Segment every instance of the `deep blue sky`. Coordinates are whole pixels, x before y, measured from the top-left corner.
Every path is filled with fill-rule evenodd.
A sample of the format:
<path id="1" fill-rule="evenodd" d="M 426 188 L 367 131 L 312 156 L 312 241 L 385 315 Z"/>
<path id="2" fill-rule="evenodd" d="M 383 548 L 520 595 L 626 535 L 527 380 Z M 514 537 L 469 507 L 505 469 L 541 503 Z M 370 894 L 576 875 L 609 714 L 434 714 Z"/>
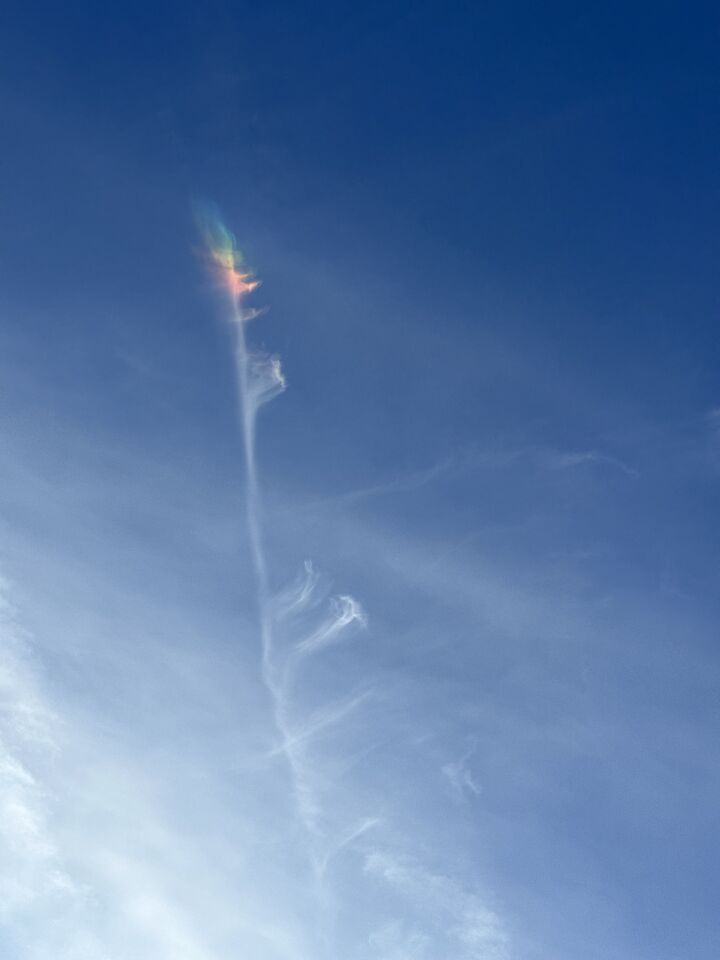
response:
<path id="1" fill-rule="evenodd" d="M 8 957 L 223 960 L 245 950 L 262 960 L 506 960 L 716 958 L 720 943 L 714 900 L 718 854 L 718 555 L 720 412 L 717 263 L 720 253 L 720 15 L 710 4 L 336 3 L 5 5 L 0 32 L 0 368 L 4 443 L 0 561 L 17 629 L 32 634 L 36 660 L 11 670 L 17 704 L 42 702 L 70 731 L 46 758 L 34 734 L 0 731 L 39 789 L 8 773 L 5 793 L 51 834 L 42 855 L 8 831 L 2 847 L 25 892 L 0 920 Z M 264 283 L 256 299 L 271 309 L 248 329 L 255 344 L 282 357 L 289 391 L 262 414 L 258 444 L 272 585 L 278 588 L 312 555 L 334 593 L 358 595 L 369 618 L 363 655 L 352 641 L 297 694 L 309 714 L 362 686 L 375 698 L 306 760 L 337 851 L 335 872 L 310 907 L 303 901 L 305 844 L 281 803 L 287 775 L 263 760 L 274 739 L 257 665 L 230 338 L 203 267 L 190 205 L 198 197 L 215 200 Z M 114 782 L 134 783 L 138 807 L 113 808 Z M 53 869 L 69 876 L 65 907 L 46 890 Z M 202 899 L 168 879 L 183 872 L 205 877 Z M 209 820 L 240 860 L 218 858 Z M 259 902 L 235 923 L 234 910 L 252 888 Z M 71 909 L 75 918 L 59 947 L 57 917 Z"/>

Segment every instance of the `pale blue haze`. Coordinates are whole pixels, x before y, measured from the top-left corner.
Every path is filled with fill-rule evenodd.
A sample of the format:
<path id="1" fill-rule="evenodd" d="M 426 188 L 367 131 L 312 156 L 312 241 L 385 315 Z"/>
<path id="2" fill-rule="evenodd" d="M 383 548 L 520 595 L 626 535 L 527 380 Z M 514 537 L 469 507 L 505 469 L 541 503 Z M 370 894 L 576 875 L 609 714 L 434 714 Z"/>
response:
<path id="1" fill-rule="evenodd" d="M 719 564 L 720 450 L 718 14 L 711 4 L 430 3 L 188 3 L 166 4 L 7 4 L 0 36 L 0 113 L 3 135 L 0 211 L 0 574 L 0 958 L 27 960 L 716 960 L 720 947 L 717 899 L 720 846 Z M 256 591 L 245 520 L 245 479 L 229 323 L 204 266 L 190 207 L 197 196 L 216 200 L 264 283 L 252 302 L 270 309 L 247 327 L 254 348 L 281 356 L 288 389 L 259 412 L 257 448 L 267 563 L 275 609 L 296 605 L 276 628 L 282 651 L 299 649 L 279 701 L 263 681 Z M 336 631 L 337 597 L 351 597 L 363 615 Z M 307 560 L 318 578 L 312 597 L 301 586 Z"/>

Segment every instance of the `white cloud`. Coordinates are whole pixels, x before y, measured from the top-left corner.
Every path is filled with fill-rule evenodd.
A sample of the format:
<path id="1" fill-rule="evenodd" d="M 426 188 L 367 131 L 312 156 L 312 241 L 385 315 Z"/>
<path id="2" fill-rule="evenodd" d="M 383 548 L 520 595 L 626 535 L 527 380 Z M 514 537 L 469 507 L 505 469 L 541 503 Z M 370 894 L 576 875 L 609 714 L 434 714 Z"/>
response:
<path id="1" fill-rule="evenodd" d="M 368 853 L 365 859 L 366 873 L 381 879 L 396 891 L 414 913 L 414 925 L 409 928 L 410 935 L 415 937 L 419 948 L 431 947 L 434 955 L 451 952 L 459 960 L 505 960 L 509 955 L 509 937 L 498 914 L 487 905 L 477 890 L 465 888 L 455 877 L 431 871 L 413 858 L 397 856 L 377 848 Z"/>
<path id="2" fill-rule="evenodd" d="M 476 780 L 470 765 L 470 761 L 476 749 L 474 744 L 460 757 L 443 765 L 441 769 L 449 784 L 453 798 L 457 802 L 462 802 L 471 797 L 476 797 L 480 795 L 482 790 Z"/>
<path id="3" fill-rule="evenodd" d="M 55 732 L 59 721 L 44 701 L 33 669 L 31 643 L 19 628 L 7 596 L 8 585 L 3 582 L 0 618 L 0 913 L 9 920 L 41 899 L 72 897 L 78 892 L 66 870 L 51 830 L 52 798 L 43 781 L 43 772 L 56 758 L 59 748 Z"/>

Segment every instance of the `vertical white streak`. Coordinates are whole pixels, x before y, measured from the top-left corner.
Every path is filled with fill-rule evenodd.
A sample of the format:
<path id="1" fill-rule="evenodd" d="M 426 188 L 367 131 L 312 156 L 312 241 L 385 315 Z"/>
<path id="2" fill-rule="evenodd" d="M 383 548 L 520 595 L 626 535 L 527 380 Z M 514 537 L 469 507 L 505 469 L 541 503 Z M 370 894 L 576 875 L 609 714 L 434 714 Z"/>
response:
<path id="1" fill-rule="evenodd" d="M 249 315 L 243 312 L 239 296 L 233 296 L 233 307 L 237 380 L 240 402 L 240 415 L 246 472 L 246 509 L 249 539 L 256 580 L 262 651 L 262 667 L 263 679 L 275 701 L 277 697 L 277 689 L 272 674 L 272 625 L 270 612 L 268 580 L 261 525 L 261 503 L 255 454 L 255 430 L 257 411 L 262 402 L 284 389 L 284 380 L 277 360 L 273 358 L 269 361 L 270 365 L 267 386 L 264 391 L 260 377 L 264 376 L 257 366 L 253 369 L 253 358 L 248 350 L 245 329 Z"/>
<path id="2" fill-rule="evenodd" d="M 376 824 L 376 819 L 366 819 L 352 828 L 343 830 L 339 841 L 328 837 L 328 819 L 323 808 L 323 779 L 309 756 L 310 742 L 324 735 L 328 729 L 341 723 L 371 695 L 368 691 L 346 697 L 317 710 L 303 723 L 294 719 L 292 690 L 300 662 L 339 642 L 346 628 L 355 622 L 365 624 L 365 615 L 359 603 L 347 594 L 335 597 L 327 614 L 311 628 L 303 615 L 318 602 L 316 588 L 319 579 L 310 562 L 306 560 L 304 576 L 298 585 L 272 598 L 263 536 L 262 501 L 256 459 L 256 421 L 259 408 L 286 388 L 278 358 L 257 354 L 248 348 L 245 326 L 256 312 L 243 310 L 242 293 L 233 293 L 232 298 L 232 316 L 235 338 L 235 356 L 246 479 L 246 509 L 249 543 L 257 589 L 257 605 L 260 629 L 262 679 L 270 698 L 275 729 L 280 741 L 280 750 L 289 769 L 296 814 L 306 833 L 308 861 L 312 871 L 312 886 L 318 909 L 318 934 L 324 946 L 323 956 L 331 955 L 333 896 L 323 882 L 329 861 Z M 276 644 L 275 631 L 282 626 L 282 643 Z"/>

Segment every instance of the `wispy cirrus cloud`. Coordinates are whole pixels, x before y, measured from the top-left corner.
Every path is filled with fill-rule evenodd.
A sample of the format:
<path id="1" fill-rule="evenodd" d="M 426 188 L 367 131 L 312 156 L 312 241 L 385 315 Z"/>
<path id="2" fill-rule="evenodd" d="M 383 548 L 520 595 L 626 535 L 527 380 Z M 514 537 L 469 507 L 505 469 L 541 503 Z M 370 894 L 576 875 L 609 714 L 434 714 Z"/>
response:
<path id="1" fill-rule="evenodd" d="M 478 891 L 467 887 L 454 877 L 436 872 L 409 857 L 400 857 L 383 850 L 371 850 L 365 857 L 365 872 L 385 883 L 411 910 L 413 918 L 398 926 L 391 921 L 371 936 L 371 940 L 380 950 L 377 956 L 385 960 L 389 957 L 433 957 L 449 953 L 461 960 L 505 960 L 510 956 L 508 934 L 498 914 L 491 909 Z M 409 952 L 404 954 L 404 941 L 409 945 Z"/>
<path id="2" fill-rule="evenodd" d="M 79 895 L 78 889 L 68 873 L 52 830 L 53 797 L 43 774 L 57 758 L 60 750 L 59 719 L 44 700 L 33 663 L 34 656 L 29 639 L 19 626 L 16 613 L 9 600 L 9 583 L 2 581 L 0 586 L 0 843 L 2 850 L 0 869 L 0 914 L 10 922 L 17 915 L 33 909 L 40 900 L 50 900 L 60 904 L 67 898 L 73 899 Z"/>
<path id="3" fill-rule="evenodd" d="M 482 791 L 481 787 L 476 780 L 470 762 L 478 747 L 474 742 L 460 757 L 442 765 L 441 772 L 447 780 L 453 797 L 456 802 L 463 802 L 469 798 L 478 797 Z"/>
<path id="4" fill-rule="evenodd" d="M 616 468 L 630 478 L 637 479 L 640 475 L 638 470 L 616 457 L 593 450 L 585 450 L 583 451 L 561 452 L 550 452 L 544 453 L 548 464 L 551 468 L 562 469 L 571 468 L 586 465 L 604 465 Z"/>

